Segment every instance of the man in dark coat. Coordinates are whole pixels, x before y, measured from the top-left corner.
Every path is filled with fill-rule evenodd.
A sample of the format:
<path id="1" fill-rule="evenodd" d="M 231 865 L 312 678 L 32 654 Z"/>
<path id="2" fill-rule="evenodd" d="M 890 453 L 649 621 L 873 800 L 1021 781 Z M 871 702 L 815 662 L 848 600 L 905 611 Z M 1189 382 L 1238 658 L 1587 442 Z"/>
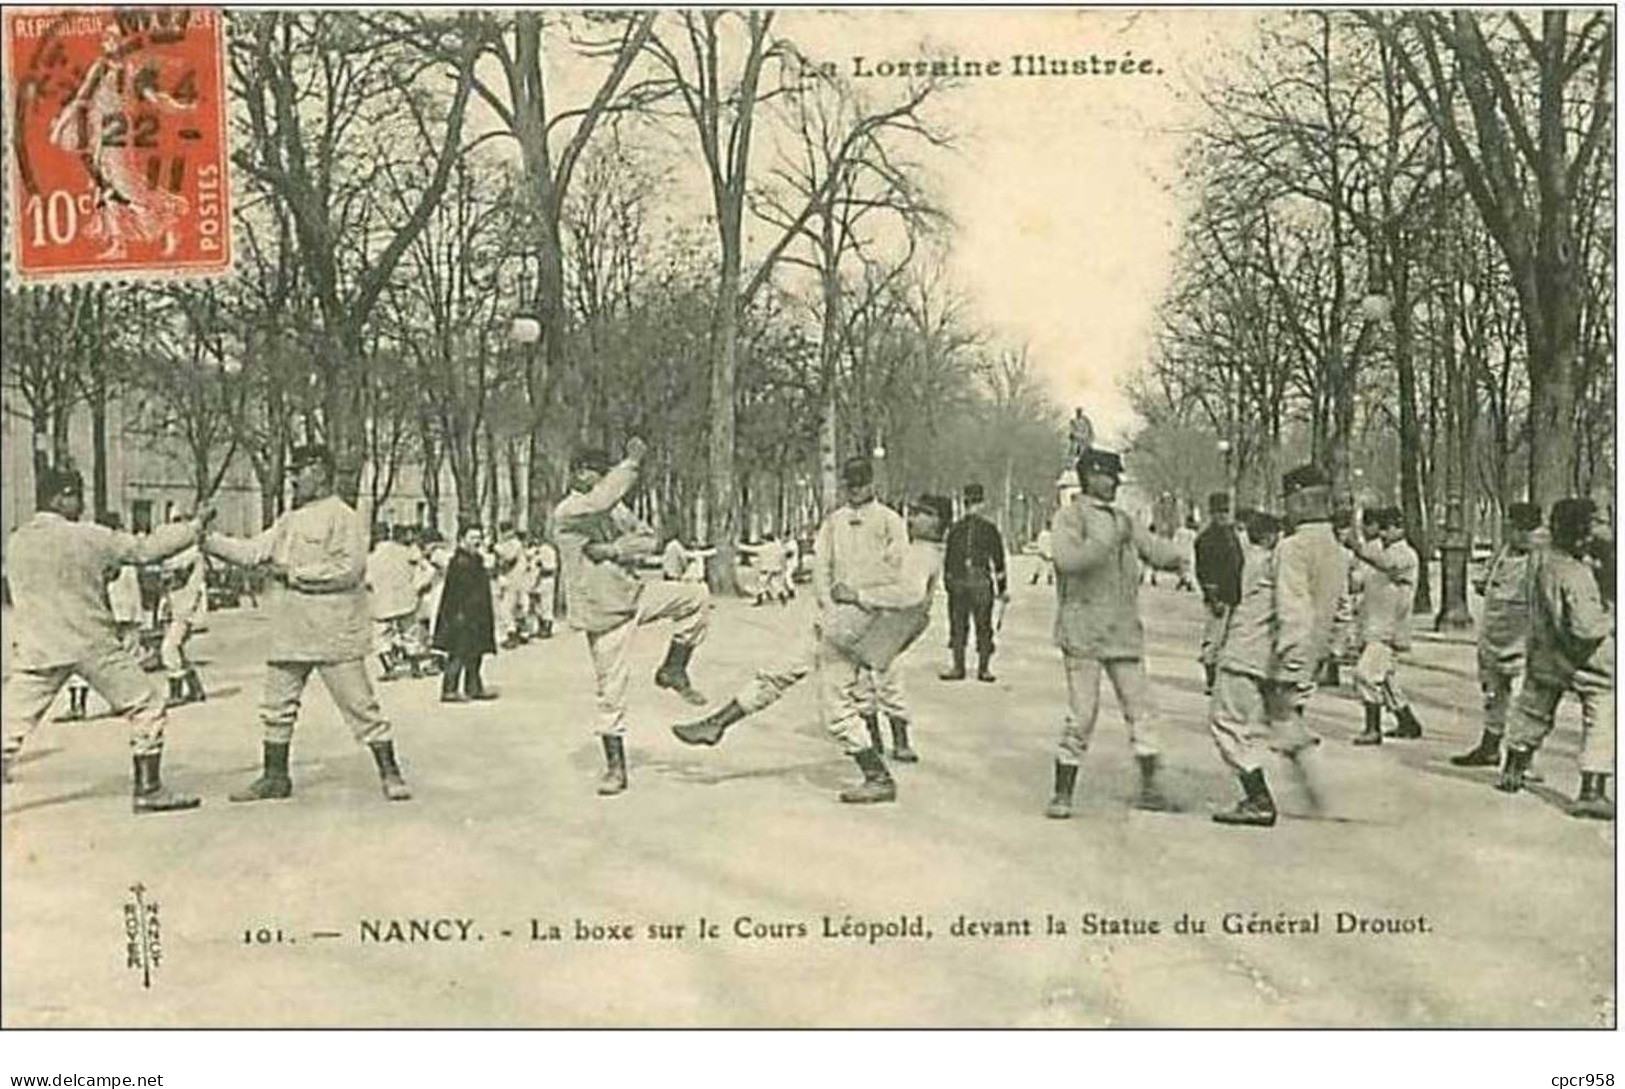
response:
<path id="1" fill-rule="evenodd" d="M 463 527 L 459 537 L 458 548 L 448 565 L 433 636 L 433 646 L 448 656 L 442 679 L 441 702 L 494 699 L 496 695 L 484 689 L 480 674 L 482 655 L 495 653 L 494 618 L 490 577 L 482 557 L 483 533 L 478 525 Z M 459 678 L 464 692 L 458 693 Z"/>
<path id="2" fill-rule="evenodd" d="M 1209 523 L 1196 538 L 1194 547 L 1196 576 L 1208 614 L 1203 631 L 1200 654 L 1205 680 L 1205 692 L 1211 695 L 1215 682 L 1219 652 L 1228 618 L 1240 600 L 1244 552 L 1230 517 L 1231 500 L 1228 492 L 1214 492 L 1208 497 Z"/>
<path id="3" fill-rule="evenodd" d="M 969 625 L 974 617 L 978 657 L 977 679 L 987 683 L 995 680 L 988 667 L 994 651 L 993 600 L 1009 601 L 1004 547 L 998 528 L 981 514 L 985 498 L 982 486 L 974 482 L 964 488 L 965 515 L 948 531 L 944 565 L 944 583 L 947 589 L 952 667 L 939 676 L 944 680 L 962 680 L 966 677 L 965 656 Z"/>

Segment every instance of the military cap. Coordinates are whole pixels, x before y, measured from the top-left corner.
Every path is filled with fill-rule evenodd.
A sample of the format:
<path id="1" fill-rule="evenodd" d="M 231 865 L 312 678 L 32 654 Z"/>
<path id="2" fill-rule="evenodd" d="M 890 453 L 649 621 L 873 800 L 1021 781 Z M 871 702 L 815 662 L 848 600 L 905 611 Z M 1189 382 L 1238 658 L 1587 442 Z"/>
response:
<path id="1" fill-rule="evenodd" d="M 1078 460 L 1077 469 L 1080 477 L 1089 472 L 1098 472 L 1119 477 L 1123 474 L 1122 459 L 1118 453 L 1098 448 L 1090 448 L 1082 453 Z"/>
<path id="2" fill-rule="evenodd" d="M 608 453 L 603 448 L 593 447 L 585 447 L 576 450 L 571 459 L 570 466 L 571 471 L 589 470 L 599 472 L 607 472 L 611 464 Z"/>
<path id="3" fill-rule="evenodd" d="M 1304 489 L 1330 486 L 1330 478 L 1326 472 L 1314 464 L 1305 464 L 1287 472 L 1282 478 L 1282 489 L 1285 494 L 1291 494 Z"/>
<path id="4" fill-rule="evenodd" d="M 971 483 L 964 486 L 962 493 L 963 501 L 967 504 L 975 504 L 983 502 L 985 498 L 985 493 L 982 485 L 978 483 Z"/>
<path id="5" fill-rule="evenodd" d="M 328 447 L 322 444 L 307 444 L 294 447 L 290 452 L 288 468 L 290 472 L 297 473 L 309 465 L 318 464 L 322 465 L 331 477 L 334 470 L 334 459 Z"/>
<path id="6" fill-rule="evenodd" d="M 1507 518 L 1516 529 L 1527 531 L 1537 529 L 1542 524 L 1542 513 L 1540 508 L 1536 503 L 1518 502 L 1510 505 L 1507 509 Z"/>
<path id="7" fill-rule="evenodd" d="M 859 487 L 872 483 L 873 479 L 873 463 L 867 456 L 856 455 L 849 458 L 843 463 L 841 471 L 841 479 L 846 486 Z"/>

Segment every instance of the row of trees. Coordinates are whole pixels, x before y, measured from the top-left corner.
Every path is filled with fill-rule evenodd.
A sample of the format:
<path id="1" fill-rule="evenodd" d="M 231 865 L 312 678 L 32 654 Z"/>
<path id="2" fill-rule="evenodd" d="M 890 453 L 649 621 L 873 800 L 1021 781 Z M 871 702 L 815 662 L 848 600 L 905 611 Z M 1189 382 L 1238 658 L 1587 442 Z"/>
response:
<path id="1" fill-rule="evenodd" d="M 1615 463 L 1613 86 L 1614 26 L 1609 12 L 1293 12 L 1269 18 L 1257 59 L 1209 93 L 1209 121 L 1195 136 L 1187 181 L 1193 206 L 1162 318 L 1154 364 L 1133 391 L 1151 426 L 1141 441 L 1169 470 L 1169 487 L 1225 483 L 1212 452 L 1223 440 L 1243 500 L 1268 503 L 1284 459 L 1311 456 L 1330 467 L 1339 493 L 1393 488 L 1424 556 L 1443 538 L 1470 535 L 1475 517 L 1527 496 L 1541 503 L 1612 486 Z M 1190 464 L 1166 452 L 1207 450 L 1205 479 L 1192 481 Z"/>
<path id="2" fill-rule="evenodd" d="M 231 12 L 229 30 L 238 276 L 216 285 L 30 292 L 5 296 L 7 406 L 31 418 L 41 456 L 65 457 L 67 415 L 81 404 L 102 421 L 111 398 L 141 405 L 139 427 L 187 452 L 200 499 L 212 493 L 236 459 L 253 465 L 269 519 L 283 503 L 282 465 L 292 443 L 321 439 L 336 452 L 343 490 L 383 503 L 409 474 L 421 480 L 432 519 L 509 517 L 538 526 L 559 494 L 570 449 L 643 433 L 656 451 L 642 501 L 666 528 L 720 544 L 716 576 L 731 579 L 732 544 L 744 531 L 793 528 L 833 497 L 838 454 L 880 452 L 885 486 L 895 493 L 985 479 L 1006 513 L 1049 490 L 1062 448 L 1059 414 L 1042 394 L 1024 353 L 997 348 L 971 321 L 944 275 L 949 224 L 929 196 L 929 159 L 952 136 L 929 116 L 945 88 L 927 82 L 885 89 L 873 100 L 805 62 L 768 12 Z M 97 504 L 106 505 L 105 471 L 95 471 Z"/>

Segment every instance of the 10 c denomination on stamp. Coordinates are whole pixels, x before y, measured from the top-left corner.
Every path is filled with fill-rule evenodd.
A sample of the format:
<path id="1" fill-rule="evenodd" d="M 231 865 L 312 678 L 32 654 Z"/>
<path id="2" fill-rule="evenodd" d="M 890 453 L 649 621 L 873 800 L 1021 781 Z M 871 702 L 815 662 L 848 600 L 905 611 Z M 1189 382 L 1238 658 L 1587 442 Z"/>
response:
<path id="1" fill-rule="evenodd" d="M 222 14 L 213 8 L 81 8 L 7 10 L 4 20 L 9 134 L 7 212 L 11 273 L 22 285 L 107 280 L 203 278 L 225 275 L 233 266 Z"/>

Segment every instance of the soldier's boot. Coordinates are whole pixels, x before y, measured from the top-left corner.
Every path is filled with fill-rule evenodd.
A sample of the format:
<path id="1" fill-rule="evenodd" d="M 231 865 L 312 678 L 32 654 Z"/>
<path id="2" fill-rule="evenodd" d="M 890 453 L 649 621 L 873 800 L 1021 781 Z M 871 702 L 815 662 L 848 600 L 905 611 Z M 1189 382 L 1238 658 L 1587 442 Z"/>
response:
<path id="1" fill-rule="evenodd" d="M 728 728 L 746 717 L 746 713 L 737 700 L 732 700 L 700 720 L 673 725 L 672 732 L 679 740 L 688 745 L 714 746 L 720 742 Z"/>
<path id="2" fill-rule="evenodd" d="M 1383 738 L 1381 727 L 1382 708 L 1380 704 L 1363 704 L 1365 719 L 1364 732 L 1353 739 L 1353 745 L 1360 746 L 1380 745 Z"/>
<path id="3" fill-rule="evenodd" d="M 1399 739 L 1411 740 L 1420 739 L 1423 735 L 1422 727 L 1410 706 L 1406 705 L 1398 710 L 1396 728 L 1389 736 Z"/>
<path id="4" fill-rule="evenodd" d="M 65 721 L 73 721 L 80 720 L 86 717 L 81 698 L 88 693 L 78 685 L 68 687 L 68 698 L 69 706 L 67 711 L 61 718 Z"/>
<path id="5" fill-rule="evenodd" d="M 381 681 L 391 681 L 396 679 L 396 670 L 399 660 L 397 654 L 394 650 L 383 650 L 378 656 L 382 671 Z"/>
<path id="6" fill-rule="evenodd" d="M 623 737 L 611 735 L 601 735 L 601 741 L 606 763 L 606 769 L 600 779 L 597 789 L 598 795 L 607 796 L 616 795 L 625 791 L 628 785 L 628 772 Z"/>
<path id="7" fill-rule="evenodd" d="M 1277 822 L 1277 812 L 1262 769 L 1256 769 L 1241 774 L 1240 781 L 1245 795 L 1234 808 L 1213 813 L 1212 820 L 1217 823 L 1244 826 L 1271 827 Z"/>
<path id="8" fill-rule="evenodd" d="M 185 690 L 189 701 L 198 702 L 204 702 L 207 697 L 196 669 L 189 666 L 183 678 Z"/>
<path id="9" fill-rule="evenodd" d="M 540 637 L 543 639 L 551 639 L 553 636 L 553 621 L 549 620 L 545 620 L 541 622 L 541 632 Z"/>
<path id="10" fill-rule="evenodd" d="M 292 795 L 292 787 L 289 765 L 290 743 L 265 741 L 263 745 L 263 770 L 261 776 L 244 789 L 231 793 L 228 799 L 233 802 L 251 802 L 265 800 L 285 799 Z"/>
<path id="11" fill-rule="evenodd" d="M 82 720 L 88 717 L 88 698 L 90 691 L 89 687 L 81 685 L 74 688 L 71 692 L 70 698 L 73 704 L 75 717 Z"/>
<path id="12" fill-rule="evenodd" d="M 878 752 L 883 752 L 878 712 L 870 712 L 862 715 L 871 748 Z"/>
<path id="13" fill-rule="evenodd" d="M 991 652 L 978 652 L 978 666 L 976 678 L 979 682 L 992 683 L 998 678 L 990 671 Z"/>
<path id="14" fill-rule="evenodd" d="M 440 697 L 441 702 L 451 703 L 468 701 L 468 697 L 461 692 L 460 687 L 462 679 L 462 663 L 456 659 L 448 658 L 442 666 L 442 681 Z"/>
<path id="15" fill-rule="evenodd" d="M 1324 665 L 1323 670 L 1324 683 L 1327 687 L 1336 688 L 1341 685 L 1340 662 L 1334 657 L 1327 660 Z"/>
<path id="16" fill-rule="evenodd" d="M 1161 758 L 1155 754 L 1143 754 L 1136 757 L 1140 780 L 1139 791 L 1133 804 L 1137 808 L 1149 811 L 1174 811 L 1175 807 L 1163 792 L 1160 785 L 1158 773 Z"/>
<path id="17" fill-rule="evenodd" d="M 910 747 L 909 728 L 909 720 L 901 717 L 888 716 L 893 745 L 892 750 L 892 760 L 901 763 L 917 763 L 919 759 L 918 754 Z"/>
<path id="18" fill-rule="evenodd" d="M 965 679 L 967 675 L 965 665 L 965 651 L 963 647 L 951 648 L 952 663 L 949 669 L 939 674 L 939 679 L 946 681 L 959 681 Z"/>
<path id="19" fill-rule="evenodd" d="M 402 801 L 411 799 L 412 794 L 401 773 L 392 740 L 368 743 L 379 773 L 382 792 L 388 801 Z"/>
<path id="20" fill-rule="evenodd" d="M 164 786 L 161 779 L 161 753 L 156 752 L 133 756 L 133 786 L 132 809 L 137 813 L 172 811 L 196 808 L 201 804 L 201 799 L 196 796 L 173 791 Z"/>
<path id="21" fill-rule="evenodd" d="M 1568 812 L 1572 817 L 1605 820 L 1613 820 L 1615 816 L 1614 804 L 1606 796 L 1607 773 L 1594 773 L 1582 772 L 1579 796 L 1568 808 Z"/>
<path id="22" fill-rule="evenodd" d="M 1203 664 L 1203 669 L 1205 681 L 1204 686 L 1204 695 L 1211 695 L 1216 679 L 1217 673 L 1216 666 L 1207 664 Z"/>
<path id="23" fill-rule="evenodd" d="M 1053 819 L 1068 819 L 1072 814 L 1072 801 L 1079 767 L 1074 764 L 1066 764 L 1056 761 L 1054 765 L 1054 784 L 1051 798 L 1045 812 L 1046 817 Z"/>
<path id="24" fill-rule="evenodd" d="M 674 691 L 689 704 L 702 707 L 708 702 L 705 696 L 694 687 L 687 671 L 687 666 L 693 653 L 694 647 L 673 640 L 669 643 L 667 653 L 654 678 L 656 686 Z"/>
<path id="25" fill-rule="evenodd" d="M 1501 735 L 1486 730 L 1474 748 L 1468 752 L 1450 757 L 1449 761 L 1452 765 L 1460 767 L 1491 767 L 1500 765 Z"/>
<path id="26" fill-rule="evenodd" d="M 1523 789 L 1526 774 L 1533 754 L 1529 750 L 1507 747 L 1501 774 L 1495 788 L 1506 793 L 1516 793 Z"/>
<path id="27" fill-rule="evenodd" d="M 896 801 L 896 786 L 877 747 L 854 754 L 854 759 L 865 777 L 860 784 L 841 791 L 839 798 L 842 803 L 867 804 Z"/>

